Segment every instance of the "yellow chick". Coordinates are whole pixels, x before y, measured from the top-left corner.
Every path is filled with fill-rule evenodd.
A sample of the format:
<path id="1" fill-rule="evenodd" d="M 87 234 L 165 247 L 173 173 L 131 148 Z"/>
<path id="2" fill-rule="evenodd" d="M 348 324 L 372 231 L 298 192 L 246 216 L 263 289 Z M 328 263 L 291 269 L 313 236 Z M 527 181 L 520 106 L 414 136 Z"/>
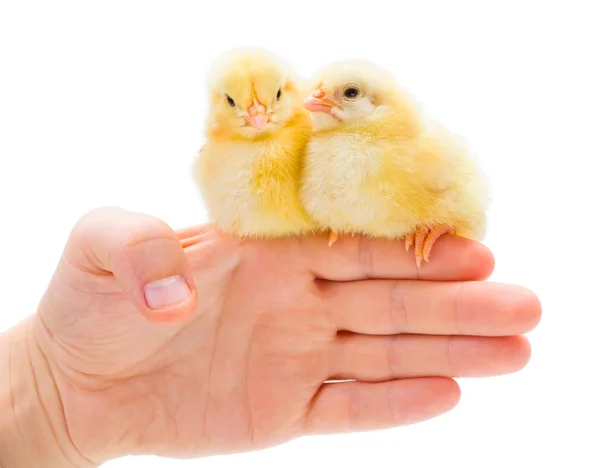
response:
<path id="1" fill-rule="evenodd" d="M 446 233 L 479 240 L 484 236 L 488 200 L 487 185 L 476 163 L 446 129 L 428 123 L 389 73 L 374 64 L 361 61 L 343 61 L 326 66 L 316 76 L 312 93 L 305 99 L 305 106 L 313 114 L 314 134 L 309 145 L 301 189 L 301 200 L 309 215 L 324 229 L 330 230 L 330 246 L 342 234 L 361 234 L 392 239 L 404 239 L 407 252 L 414 244 L 417 265 L 429 260 L 432 248 L 437 239 Z"/>
<path id="2" fill-rule="evenodd" d="M 224 54 L 214 65 L 209 75 L 209 109 L 206 127 L 206 142 L 200 151 L 194 167 L 194 174 L 210 216 L 223 231 L 240 237 L 269 238 L 310 233 L 315 226 L 301 205 L 299 198 L 300 175 L 308 141 L 312 132 L 312 123 L 309 111 L 302 104 L 308 89 L 295 75 L 290 66 L 277 56 L 267 51 L 258 49 L 237 49 Z"/>

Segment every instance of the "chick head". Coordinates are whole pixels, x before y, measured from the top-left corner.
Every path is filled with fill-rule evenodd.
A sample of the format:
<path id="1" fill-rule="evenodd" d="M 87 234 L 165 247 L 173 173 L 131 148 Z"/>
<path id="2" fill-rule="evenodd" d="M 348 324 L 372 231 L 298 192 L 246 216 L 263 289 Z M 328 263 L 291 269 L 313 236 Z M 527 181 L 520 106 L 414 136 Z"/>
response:
<path id="1" fill-rule="evenodd" d="M 257 49 L 237 49 L 224 54 L 214 65 L 209 75 L 209 85 L 212 128 L 225 132 L 232 132 L 238 136 L 251 139 L 274 132 L 285 125 L 299 109 L 305 111 L 302 106 L 303 95 L 298 88 L 298 82 L 289 65 L 277 56 L 265 50 Z"/>
<path id="2" fill-rule="evenodd" d="M 370 117 L 382 106 L 397 107 L 401 101 L 400 93 L 394 78 L 387 71 L 372 63 L 364 61 L 343 61 L 332 63 L 319 71 L 313 81 L 312 92 L 304 101 L 304 105 L 311 113 L 316 131 L 331 129 L 347 123 L 352 124 Z"/>

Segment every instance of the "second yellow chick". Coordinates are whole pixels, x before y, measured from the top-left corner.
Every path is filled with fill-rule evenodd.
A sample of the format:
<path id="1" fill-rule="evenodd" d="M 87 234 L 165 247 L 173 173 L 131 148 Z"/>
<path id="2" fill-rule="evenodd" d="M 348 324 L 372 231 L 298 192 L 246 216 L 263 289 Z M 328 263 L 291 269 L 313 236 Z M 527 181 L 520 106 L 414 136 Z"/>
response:
<path id="1" fill-rule="evenodd" d="M 210 106 L 206 130 L 207 141 L 200 151 L 195 167 L 195 176 L 210 217 L 224 231 L 240 237 L 260 237 L 269 238 L 310 233 L 315 226 L 301 205 L 299 198 L 300 173 L 312 127 L 310 115 L 303 102 L 307 89 L 295 75 L 288 64 L 272 53 L 261 49 L 237 49 L 224 54 L 214 65 L 209 77 Z"/>
<path id="2" fill-rule="evenodd" d="M 315 131 L 307 153 L 306 167 L 301 189 L 301 197 L 304 207 L 322 228 L 330 230 L 330 246 L 340 234 L 362 234 L 393 239 L 404 239 L 407 250 L 414 245 L 416 261 L 420 267 L 422 260 L 428 261 L 433 245 L 440 236 L 448 233 L 479 240 L 485 232 L 488 196 L 486 183 L 476 163 L 447 130 L 426 122 L 407 94 L 401 91 L 393 77 L 386 71 L 372 63 L 360 61 L 344 61 L 331 64 L 320 71 L 315 78 L 312 92 L 305 101 L 305 105 L 312 113 Z"/>

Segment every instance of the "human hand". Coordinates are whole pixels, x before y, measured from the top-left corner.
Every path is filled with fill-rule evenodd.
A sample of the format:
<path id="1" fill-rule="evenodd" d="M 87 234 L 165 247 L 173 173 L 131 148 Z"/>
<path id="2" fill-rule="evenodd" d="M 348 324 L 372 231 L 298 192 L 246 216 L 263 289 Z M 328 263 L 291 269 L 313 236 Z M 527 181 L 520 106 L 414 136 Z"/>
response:
<path id="1" fill-rule="evenodd" d="M 530 351 L 527 340 L 519 335 L 533 329 L 540 317 L 540 303 L 532 293 L 520 287 L 477 281 L 489 277 L 494 261 L 486 247 L 464 239 L 445 236 L 438 241 L 434 259 L 419 270 L 402 244 L 354 237 L 340 240 L 330 249 L 324 237 L 270 241 L 234 240 L 209 225 L 175 232 L 153 217 L 107 208 L 84 216 L 74 229 L 37 313 L 23 328 L 22 337 L 35 345 L 22 346 L 38 381 L 51 381 L 56 393 L 44 398 L 45 414 L 61 414 L 60 423 L 53 423 L 68 466 L 89 466 L 130 453 L 182 457 L 238 452 L 276 445 L 301 435 L 376 429 L 423 421 L 449 410 L 459 401 L 459 389 L 452 377 L 496 375 L 516 371 L 527 363 Z M 184 283 L 172 280 L 144 291 L 146 284 L 180 275 Z M 324 381 L 356 379 L 334 384 Z M 166 305 L 168 297 L 179 304 Z"/>

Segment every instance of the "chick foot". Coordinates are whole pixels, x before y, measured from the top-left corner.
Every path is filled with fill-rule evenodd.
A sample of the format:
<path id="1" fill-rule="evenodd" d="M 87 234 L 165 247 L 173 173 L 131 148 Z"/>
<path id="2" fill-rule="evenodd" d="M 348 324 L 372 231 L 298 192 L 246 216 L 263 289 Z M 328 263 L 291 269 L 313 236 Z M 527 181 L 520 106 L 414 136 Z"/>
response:
<path id="1" fill-rule="evenodd" d="M 414 244 L 415 250 L 415 255 L 417 266 L 420 267 L 423 260 L 428 262 L 434 244 L 442 235 L 454 232 L 449 227 L 443 226 L 437 226 L 433 228 L 419 227 L 413 232 L 404 237 L 405 247 L 408 252 Z"/>

